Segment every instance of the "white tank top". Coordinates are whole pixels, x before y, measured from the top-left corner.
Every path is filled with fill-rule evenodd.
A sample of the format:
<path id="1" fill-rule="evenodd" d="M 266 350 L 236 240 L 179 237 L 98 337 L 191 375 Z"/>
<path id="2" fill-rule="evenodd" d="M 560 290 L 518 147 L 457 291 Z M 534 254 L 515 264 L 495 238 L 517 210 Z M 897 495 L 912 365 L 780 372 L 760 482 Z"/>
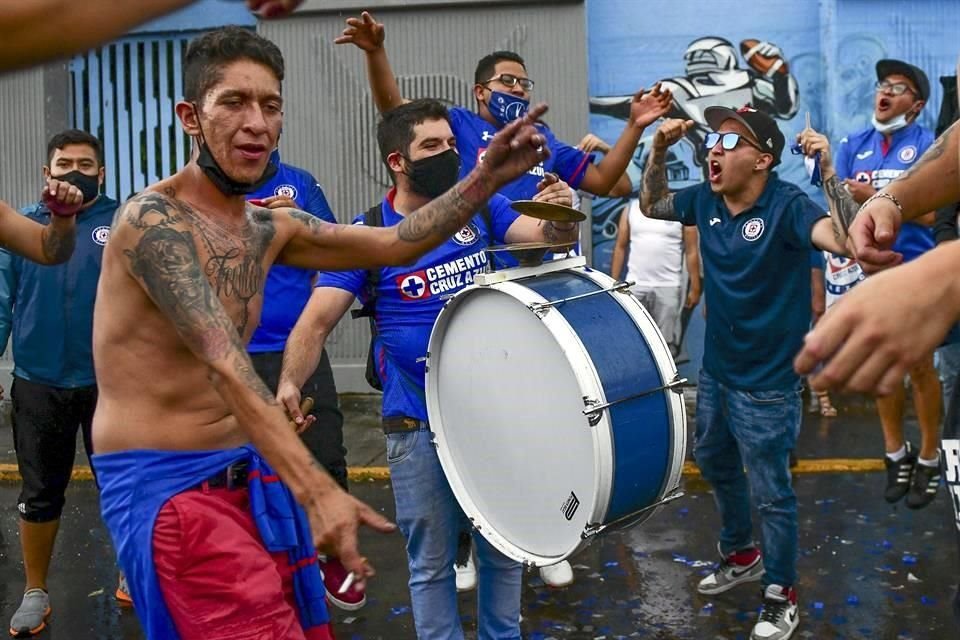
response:
<path id="1" fill-rule="evenodd" d="M 628 250 L 627 273 L 627 281 L 646 286 L 681 286 L 681 281 L 683 246 L 682 223 L 648 218 L 641 212 L 638 200 L 634 199 L 630 204 L 629 210 L 630 242 Z"/>

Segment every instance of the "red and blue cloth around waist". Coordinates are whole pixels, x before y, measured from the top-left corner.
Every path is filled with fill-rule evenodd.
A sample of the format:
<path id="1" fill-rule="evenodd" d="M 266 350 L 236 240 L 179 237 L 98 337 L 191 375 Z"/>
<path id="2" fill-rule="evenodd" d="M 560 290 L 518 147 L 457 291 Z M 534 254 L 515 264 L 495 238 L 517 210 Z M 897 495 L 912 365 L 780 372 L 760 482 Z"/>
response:
<path id="1" fill-rule="evenodd" d="M 272 553 L 287 551 L 291 566 L 297 567 L 294 574 L 294 589 L 300 621 L 305 630 L 329 622 L 324 588 L 318 565 L 314 561 L 316 554 L 307 517 L 288 489 L 251 445 L 227 450 L 191 451 L 134 450 L 93 455 L 92 462 L 100 482 L 101 513 L 113 539 L 120 563 L 130 584 L 135 608 L 149 640 L 179 640 L 178 635 L 163 598 L 154 567 L 152 538 L 154 524 L 161 507 L 173 496 L 195 486 L 234 463 L 245 460 L 248 464 L 247 481 L 251 511 L 265 548 Z"/>

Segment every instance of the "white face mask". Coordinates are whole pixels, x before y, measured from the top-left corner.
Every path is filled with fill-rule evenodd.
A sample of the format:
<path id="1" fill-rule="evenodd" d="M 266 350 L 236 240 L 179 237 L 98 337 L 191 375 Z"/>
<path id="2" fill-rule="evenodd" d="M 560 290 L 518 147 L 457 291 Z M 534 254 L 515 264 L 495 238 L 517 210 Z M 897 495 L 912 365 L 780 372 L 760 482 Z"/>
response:
<path id="1" fill-rule="evenodd" d="M 878 121 L 875 114 L 872 117 L 872 125 L 880 134 L 890 134 L 902 129 L 909 124 L 905 113 L 899 115 L 884 123 Z"/>

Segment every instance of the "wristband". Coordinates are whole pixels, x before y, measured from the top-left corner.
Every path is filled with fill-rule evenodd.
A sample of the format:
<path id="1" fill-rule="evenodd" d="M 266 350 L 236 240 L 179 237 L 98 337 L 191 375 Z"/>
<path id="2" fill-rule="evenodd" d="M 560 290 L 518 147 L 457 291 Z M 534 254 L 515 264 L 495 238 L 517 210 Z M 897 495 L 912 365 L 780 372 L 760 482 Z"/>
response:
<path id="1" fill-rule="evenodd" d="M 891 201 L 896 207 L 902 219 L 904 216 L 903 208 L 900 202 L 896 197 L 889 193 L 881 191 L 870 197 L 861 207 L 861 210 L 873 201 L 873 200 L 881 198 Z"/>
<path id="2" fill-rule="evenodd" d="M 74 205 L 66 206 L 45 195 L 43 199 L 43 204 L 50 212 L 54 216 L 62 218 L 70 218 L 75 216 L 79 211 L 81 205 Z"/>

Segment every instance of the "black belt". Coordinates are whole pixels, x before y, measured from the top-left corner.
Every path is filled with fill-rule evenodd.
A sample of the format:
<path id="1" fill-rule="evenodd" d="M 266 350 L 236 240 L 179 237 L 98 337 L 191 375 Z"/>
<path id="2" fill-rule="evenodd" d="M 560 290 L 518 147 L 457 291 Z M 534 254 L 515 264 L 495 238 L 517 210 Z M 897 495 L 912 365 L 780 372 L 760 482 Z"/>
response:
<path id="1" fill-rule="evenodd" d="M 417 419 L 405 416 L 392 416 L 382 418 L 382 427 L 385 434 L 398 433 L 402 433 L 414 431 L 418 431 L 421 427 L 421 421 Z"/>
<path id="2" fill-rule="evenodd" d="M 210 476 L 202 482 L 192 488 L 196 489 L 203 488 L 204 484 L 208 488 L 218 488 L 235 489 L 247 487 L 247 471 L 248 463 L 245 461 L 230 464 L 224 469 L 217 473 Z"/>

